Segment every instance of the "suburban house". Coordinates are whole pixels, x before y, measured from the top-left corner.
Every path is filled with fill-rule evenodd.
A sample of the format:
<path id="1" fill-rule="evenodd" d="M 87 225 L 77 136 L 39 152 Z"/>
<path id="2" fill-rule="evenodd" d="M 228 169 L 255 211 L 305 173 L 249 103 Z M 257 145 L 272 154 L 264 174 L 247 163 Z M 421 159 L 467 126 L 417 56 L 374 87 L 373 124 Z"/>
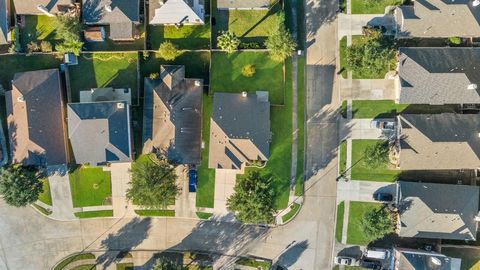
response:
<path id="1" fill-rule="evenodd" d="M 101 41 L 101 37 L 107 33 L 109 33 L 109 39 L 116 41 L 132 41 L 140 36 L 136 27 L 140 25 L 140 5 L 139 0 L 83 0 L 82 11 L 82 15 L 84 23 L 89 26 L 84 33 L 87 39 Z M 103 26 L 108 26 L 109 30 L 107 31 L 103 29 Z"/>
<path id="2" fill-rule="evenodd" d="M 43 70 L 26 72 L 15 74 L 12 83 L 12 90 L 6 92 L 5 96 L 6 100 L 7 121 L 9 134 L 11 157 L 13 163 L 22 163 L 25 165 L 42 166 L 66 164 L 68 159 L 67 144 L 65 131 L 64 112 L 64 100 L 60 74 L 58 69 Z"/>
<path id="3" fill-rule="evenodd" d="M 191 79 L 185 78 L 185 66 L 173 65 L 161 65 L 159 78 L 154 80 L 145 77 L 144 90 L 143 144 L 143 153 L 159 152 L 163 154 L 172 162 L 179 164 L 196 164 L 200 163 L 201 146 L 201 134 L 203 81 L 199 79 Z"/>
<path id="4" fill-rule="evenodd" d="M 408 237 L 461 240 L 476 240 L 477 224 L 480 220 L 479 214 L 479 191 L 480 187 L 476 186 L 441 184 L 399 181 L 397 184 L 397 204 L 399 211 L 398 228 L 400 237 Z"/>
<path id="5" fill-rule="evenodd" d="M 271 6 L 269 5 L 275 1 L 269 0 L 218 0 L 217 3 L 217 9 L 222 10 L 256 10 L 267 9 Z"/>
<path id="6" fill-rule="evenodd" d="M 480 128 L 480 115 L 476 114 L 464 114 L 445 113 L 432 115 L 422 114 L 402 114 L 398 116 L 398 137 L 396 145 L 397 149 L 398 161 L 397 166 L 402 170 L 461 170 L 465 169 L 476 170 L 480 169 L 480 138 L 479 134 Z"/>
<path id="7" fill-rule="evenodd" d="M 397 28 L 396 34 L 397 38 L 410 38 L 414 37 L 421 38 L 434 38 L 463 37 L 480 37 L 480 6 L 474 6 L 471 0 L 457 0 L 453 1 L 433 0 L 423 0 L 421 1 L 411 1 L 411 5 L 402 5 L 394 9 L 394 17 L 396 22 Z"/>
<path id="8" fill-rule="evenodd" d="M 126 101 L 131 106 L 131 89 L 127 88 L 117 88 L 108 87 L 104 88 L 93 88 L 90 90 L 80 91 L 80 103 L 91 102 L 117 101 Z"/>
<path id="9" fill-rule="evenodd" d="M 394 252 L 394 260 L 393 264 L 394 266 L 392 270 L 416 270 L 420 269 L 425 270 L 461 270 L 461 258 L 453 258 L 436 252 L 420 250 L 400 248 L 395 248 L 393 254 Z"/>
<path id="10" fill-rule="evenodd" d="M 480 83 L 480 48 L 399 48 L 398 77 L 396 81 L 396 102 L 403 104 L 428 104 L 432 105 L 455 104 L 480 104 L 480 96 L 478 87 Z"/>
<path id="11" fill-rule="evenodd" d="M 264 162 L 268 160 L 270 152 L 269 148 L 271 140 L 270 119 L 270 103 L 268 99 L 268 92 L 264 91 L 258 91 L 255 93 L 215 93 L 213 97 L 213 104 L 210 129 L 209 160 L 209 168 L 220 169 L 231 169 L 240 170 L 245 163 L 256 162 Z"/>
<path id="12" fill-rule="evenodd" d="M 0 45 L 4 45 L 9 44 L 10 40 L 9 34 L 9 30 L 10 10 L 10 1 L 8 0 L 0 0 Z"/>
<path id="13" fill-rule="evenodd" d="M 153 0 L 149 2 L 149 24 L 154 25 L 191 25 L 204 24 L 205 17 L 204 0 Z"/>
<path id="14" fill-rule="evenodd" d="M 75 7 L 75 0 L 53 0 L 55 1 L 49 0 L 13 0 L 15 10 L 15 14 L 20 15 L 46 15 L 51 16 L 59 14 L 67 13 L 73 8 Z"/>
<path id="15" fill-rule="evenodd" d="M 75 163 L 80 164 L 89 164 L 93 166 L 102 165 L 115 162 L 132 162 L 132 140 L 130 124 L 130 110 L 127 101 L 107 101 L 105 102 L 77 103 L 69 103 L 67 106 L 68 128 L 68 132 Z"/>

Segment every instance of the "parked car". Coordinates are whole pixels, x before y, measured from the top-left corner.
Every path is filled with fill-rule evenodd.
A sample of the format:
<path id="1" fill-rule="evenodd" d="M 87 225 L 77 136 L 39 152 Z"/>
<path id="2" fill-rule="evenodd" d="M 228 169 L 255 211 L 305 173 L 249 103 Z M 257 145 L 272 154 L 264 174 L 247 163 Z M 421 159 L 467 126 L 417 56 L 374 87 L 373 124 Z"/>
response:
<path id="1" fill-rule="evenodd" d="M 380 262 L 376 261 L 367 261 L 363 260 L 360 264 L 360 267 L 367 269 L 371 269 L 378 270 L 382 269 L 382 264 Z"/>
<path id="2" fill-rule="evenodd" d="M 373 119 L 370 124 L 371 128 L 377 128 L 383 130 L 394 130 L 395 128 L 395 122 L 394 120 L 382 119 Z"/>
<path id="3" fill-rule="evenodd" d="M 334 263 L 340 265 L 354 266 L 358 266 L 359 264 L 358 260 L 354 258 L 345 256 L 338 256 L 334 258 Z"/>
<path id="4" fill-rule="evenodd" d="M 189 192 L 196 192 L 197 182 L 197 178 L 198 178 L 197 174 L 197 170 L 195 169 L 190 169 L 188 174 L 189 176 Z"/>
<path id="5" fill-rule="evenodd" d="M 392 202 L 393 200 L 393 195 L 389 193 L 381 192 L 377 193 L 376 192 L 373 196 L 373 199 L 380 202 Z"/>

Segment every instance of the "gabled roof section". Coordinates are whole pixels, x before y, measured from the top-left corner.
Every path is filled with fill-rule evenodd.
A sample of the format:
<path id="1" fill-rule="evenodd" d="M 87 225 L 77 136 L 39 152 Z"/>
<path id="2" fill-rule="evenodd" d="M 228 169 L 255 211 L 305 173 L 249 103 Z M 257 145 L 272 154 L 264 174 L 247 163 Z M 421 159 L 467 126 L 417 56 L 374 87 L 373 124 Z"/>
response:
<path id="1" fill-rule="evenodd" d="M 400 92 L 399 99 L 399 103 L 406 104 L 430 104 L 434 105 L 451 104 L 480 104 L 480 49 L 474 48 L 400 48 L 399 67 Z"/>
<path id="2" fill-rule="evenodd" d="M 120 102 L 103 102 L 81 103 L 69 103 L 67 112 L 69 136 L 76 164 L 82 164 L 87 163 L 94 165 L 110 162 L 128 162 L 132 160 L 131 140 L 129 106 L 124 100 Z"/>
<path id="3" fill-rule="evenodd" d="M 183 0 L 168 0 L 164 4 L 160 4 L 160 6 L 155 9 L 155 14 L 149 23 L 153 25 L 172 24 L 204 24 L 204 13 L 203 6 L 198 5 L 198 0 L 189 1 L 193 3 L 192 7 Z"/>
<path id="4" fill-rule="evenodd" d="M 26 165 L 42 166 L 51 165 L 58 165 L 67 163 L 67 158 L 66 137 L 64 123 L 63 93 L 58 69 L 45 70 L 16 73 L 12 82 L 12 90 L 6 92 L 7 114 L 7 120 L 9 133 L 11 157 L 14 163 L 22 163 Z"/>
<path id="5" fill-rule="evenodd" d="M 8 0 L 0 0 L 0 45 L 3 45 L 8 44 L 8 39 L 9 19 L 9 13 L 10 15 Z"/>
<path id="6" fill-rule="evenodd" d="M 479 207 L 479 186 L 473 186 L 423 183 L 398 181 L 399 188 L 400 234 L 401 237 L 409 237 L 462 240 L 476 240 L 477 224 L 475 220 Z"/>
<path id="7" fill-rule="evenodd" d="M 217 8 L 220 9 L 268 9 L 270 5 L 273 1 L 267 0 L 218 0 L 217 4 Z"/>
<path id="8" fill-rule="evenodd" d="M 74 6 L 74 0 L 13 0 L 15 11 L 16 14 L 23 15 L 40 15 L 45 14 L 37 6 L 42 6 L 48 11 L 52 14 L 56 14 L 59 12 L 64 12 L 70 8 Z"/>
<path id="9" fill-rule="evenodd" d="M 461 259 L 457 258 L 448 257 L 442 254 L 434 252 L 430 252 L 421 250 L 403 249 L 395 249 L 395 256 L 394 254 L 395 262 L 394 269 L 399 270 L 416 270 L 420 269 L 425 270 L 461 270 Z"/>
<path id="10" fill-rule="evenodd" d="M 213 104 L 210 131 L 209 158 L 209 168 L 228 169 L 240 169 L 242 164 L 249 161 L 264 161 L 268 160 L 270 154 L 269 149 L 271 139 L 270 122 L 270 104 L 268 100 L 268 92 L 260 91 L 254 94 L 226 93 L 215 93 L 213 99 Z"/>

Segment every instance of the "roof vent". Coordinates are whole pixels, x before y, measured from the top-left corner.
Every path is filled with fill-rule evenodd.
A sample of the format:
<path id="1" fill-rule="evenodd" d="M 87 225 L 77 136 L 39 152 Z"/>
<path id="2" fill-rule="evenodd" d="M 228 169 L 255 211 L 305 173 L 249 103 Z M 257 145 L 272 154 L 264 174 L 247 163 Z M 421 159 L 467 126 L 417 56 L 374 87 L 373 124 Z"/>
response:
<path id="1" fill-rule="evenodd" d="M 440 261 L 438 258 L 434 257 L 430 257 L 431 262 L 435 265 L 440 266 L 442 265 L 441 259 Z"/>
<path id="2" fill-rule="evenodd" d="M 473 7 L 475 7 L 479 5 L 480 5 L 480 0 L 474 0 L 472 4 Z"/>
<path id="3" fill-rule="evenodd" d="M 105 5 L 105 10 L 108 12 L 112 12 L 112 7 L 109 5 Z"/>
<path id="4" fill-rule="evenodd" d="M 25 100 L 23 96 L 19 96 L 18 98 L 17 96 L 17 101 L 20 102 L 25 102 Z"/>
<path id="5" fill-rule="evenodd" d="M 469 84 L 467 87 L 468 90 L 476 90 L 477 88 L 477 84 L 471 83 L 473 84 Z"/>
<path id="6" fill-rule="evenodd" d="M 242 97 L 247 97 L 247 92 L 245 91 L 242 92 Z"/>
<path id="7" fill-rule="evenodd" d="M 125 104 L 120 102 L 118 104 L 117 102 L 117 107 L 118 109 L 122 109 L 125 108 Z"/>
<path id="8" fill-rule="evenodd" d="M 200 85 L 201 87 L 201 82 L 199 80 L 195 80 L 195 86 L 199 87 Z"/>

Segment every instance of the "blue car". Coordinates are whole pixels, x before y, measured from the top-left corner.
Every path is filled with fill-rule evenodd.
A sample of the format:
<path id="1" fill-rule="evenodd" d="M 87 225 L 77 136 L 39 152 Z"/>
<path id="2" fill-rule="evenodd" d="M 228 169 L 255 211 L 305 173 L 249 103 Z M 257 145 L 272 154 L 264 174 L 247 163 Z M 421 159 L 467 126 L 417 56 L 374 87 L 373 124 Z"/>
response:
<path id="1" fill-rule="evenodd" d="M 197 182 L 197 171 L 194 169 L 190 169 L 189 172 L 189 192 L 196 192 Z"/>

